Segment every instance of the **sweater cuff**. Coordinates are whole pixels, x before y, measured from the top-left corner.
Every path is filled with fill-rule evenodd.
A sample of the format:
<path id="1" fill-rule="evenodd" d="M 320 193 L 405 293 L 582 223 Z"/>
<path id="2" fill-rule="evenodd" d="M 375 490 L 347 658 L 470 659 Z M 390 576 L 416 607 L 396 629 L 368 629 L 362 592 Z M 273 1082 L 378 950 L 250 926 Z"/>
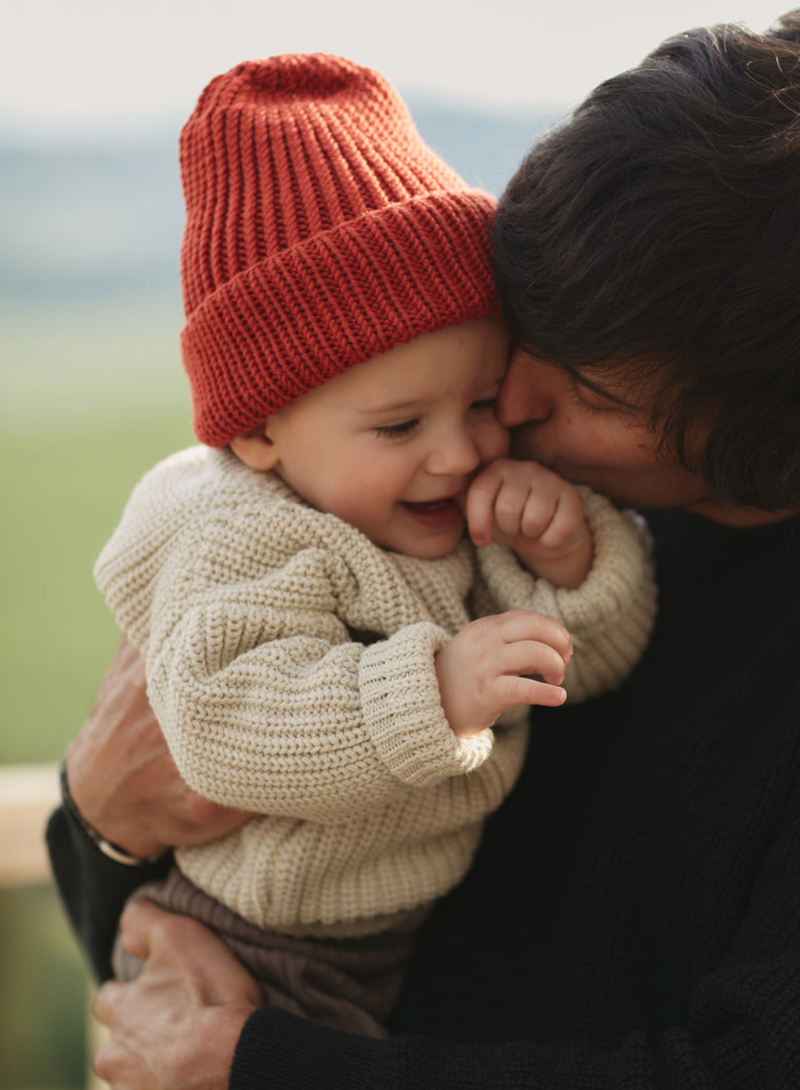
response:
<path id="1" fill-rule="evenodd" d="M 441 697 L 434 662 L 435 654 L 451 640 L 445 631 L 432 623 L 421 622 L 402 629 L 389 639 L 367 647 L 360 659 L 359 683 L 364 721 L 370 725 L 371 737 L 377 753 L 392 775 L 410 786 L 424 787 L 474 771 L 484 763 L 492 752 L 495 737 L 490 729 L 468 738 L 458 738 L 450 727 L 441 705 Z"/>
<path id="2" fill-rule="evenodd" d="M 244 1027 L 233 1058 L 228 1090 L 371 1090 L 377 1052 L 382 1046 L 380 1041 L 323 1027 L 274 1008 L 261 1007 L 251 1015 Z"/>

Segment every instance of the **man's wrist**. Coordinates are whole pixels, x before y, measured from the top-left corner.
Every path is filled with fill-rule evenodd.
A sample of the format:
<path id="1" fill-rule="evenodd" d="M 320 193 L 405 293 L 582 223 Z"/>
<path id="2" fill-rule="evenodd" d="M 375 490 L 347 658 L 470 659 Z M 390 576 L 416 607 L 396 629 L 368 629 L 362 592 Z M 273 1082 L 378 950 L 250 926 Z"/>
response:
<path id="1" fill-rule="evenodd" d="M 163 853 L 159 853 L 149 856 L 138 856 L 131 853 L 104 837 L 85 817 L 77 805 L 70 791 L 67 775 L 66 760 L 63 760 L 59 771 L 62 801 L 65 808 L 72 816 L 86 835 L 94 844 L 100 852 L 117 863 L 130 867 L 145 866 L 151 864 L 161 857 Z"/>

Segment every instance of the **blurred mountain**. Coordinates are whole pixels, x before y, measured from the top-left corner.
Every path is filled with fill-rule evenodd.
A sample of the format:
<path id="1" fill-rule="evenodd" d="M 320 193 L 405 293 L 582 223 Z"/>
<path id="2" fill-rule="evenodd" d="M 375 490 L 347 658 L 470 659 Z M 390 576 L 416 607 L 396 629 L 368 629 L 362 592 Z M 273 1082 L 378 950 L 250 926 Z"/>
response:
<path id="1" fill-rule="evenodd" d="M 183 216 L 177 161 L 177 135 L 173 133 L 123 145 L 111 139 L 73 145 L 61 141 L 51 146 L 16 146 L 0 141 L 0 303 L 41 304 L 144 298 L 178 301 L 178 258 Z M 414 118 L 425 139 L 471 183 L 499 194 L 537 133 L 543 131 L 549 119 L 542 115 L 514 117 L 472 113 L 427 102 L 409 102 Z"/>
<path id="2" fill-rule="evenodd" d="M 105 144 L 24 148 L 10 146 L 0 147 L 0 300 L 27 300 L 44 305 L 63 299 L 99 298 L 176 290 L 182 212 L 174 140 L 157 139 L 128 148 Z"/>

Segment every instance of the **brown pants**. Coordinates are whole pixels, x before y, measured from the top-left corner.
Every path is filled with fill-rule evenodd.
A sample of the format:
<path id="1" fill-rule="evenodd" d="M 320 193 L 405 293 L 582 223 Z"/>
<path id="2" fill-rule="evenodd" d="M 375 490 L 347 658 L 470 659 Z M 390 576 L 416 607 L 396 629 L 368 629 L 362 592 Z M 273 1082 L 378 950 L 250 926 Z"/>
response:
<path id="1" fill-rule="evenodd" d="M 357 939 L 323 939 L 290 937 L 258 928 L 199 889 L 174 867 L 165 880 L 141 887 L 134 896 L 146 898 L 171 911 L 193 917 L 213 929 L 258 981 L 264 1002 L 324 1025 L 374 1037 L 388 1036 L 383 1025 L 396 1000 L 419 927 L 428 912 L 424 909 L 410 915 L 407 926 Z M 140 960 L 131 956 L 117 940 L 114 953 L 114 970 L 119 980 L 133 980 L 141 968 Z"/>

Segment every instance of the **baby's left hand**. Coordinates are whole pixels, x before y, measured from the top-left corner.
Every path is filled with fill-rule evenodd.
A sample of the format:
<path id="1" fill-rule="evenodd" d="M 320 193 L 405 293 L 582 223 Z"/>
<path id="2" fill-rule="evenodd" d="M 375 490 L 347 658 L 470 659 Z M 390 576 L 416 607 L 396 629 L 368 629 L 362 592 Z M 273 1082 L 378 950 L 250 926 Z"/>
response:
<path id="1" fill-rule="evenodd" d="M 466 513 L 470 536 L 476 547 L 495 541 L 510 547 L 529 570 L 559 586 L 574 587 L 581 583 L 591 568 L 593 553 L 591 533 L 585 519 L 583 500 L 577 488 L 556 474 L 537 463 L 500 458 L 489 465 L 474 479 L 468 492 Z"/>

